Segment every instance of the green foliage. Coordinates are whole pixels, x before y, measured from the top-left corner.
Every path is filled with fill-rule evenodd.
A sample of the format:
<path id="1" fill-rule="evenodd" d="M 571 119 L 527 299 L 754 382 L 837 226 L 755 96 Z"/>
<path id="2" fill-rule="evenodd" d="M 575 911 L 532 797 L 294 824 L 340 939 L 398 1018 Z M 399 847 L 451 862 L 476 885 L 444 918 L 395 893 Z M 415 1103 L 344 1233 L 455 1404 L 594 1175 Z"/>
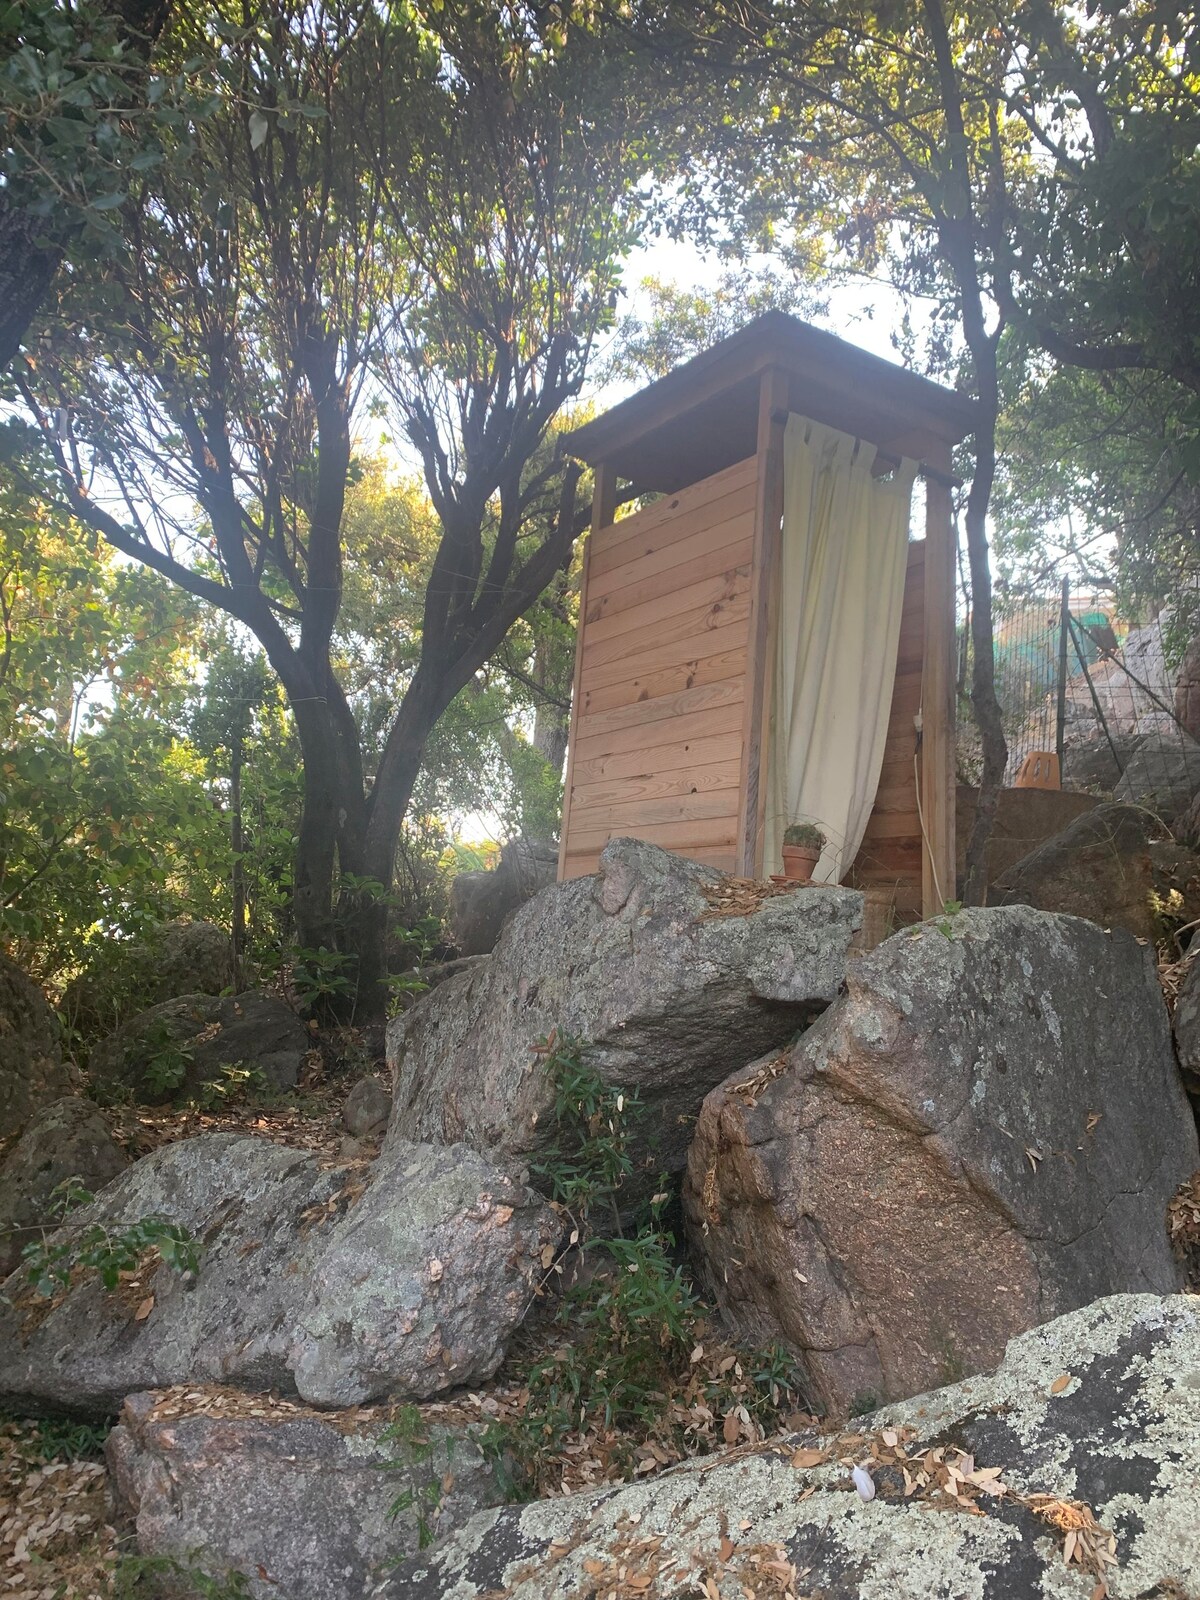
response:
<path id="1" fill-rule="evenodd" d="M 632 1172 L 630 1138 L 644 1111 L 636 1097 L 605 1084 L 584 1061 L 582 1041 L 556 1032 L 536 1047 L 555 1089 L 555 1144 L 534 1170 L 575 1223 L 570 1242 L 577 1251 L 578 1281 L 564 1293 L 554 1319 L 565 1339 L 526 1374 L 528 1400 L 521 1415 L 491 1424 L 483 1440 L 509 1498 L 525 1498 L 554 1483 L 564 1445 L 590 1432 L 608 1432 L 608 1449 L 628 1476 L 635 1470 L 637 1443 L 648 1438 L 660 1441 L 676 1456 L 698 1447 L 687 1435 L 691 1420 L 736 1404 L 763 1423 L 797 1398 L 798 1382 L 790 1359 L 777 1348 L 740 1359 L 733 1353 L 710 1369 L 699 1369 L 704 1311 L 675 1255 L 675 1240 L 662 1219 L 669 1194 L 656 1193 L 629 1237 L 620 1234 L 619 1193 Z M 614 1222 L 614 1236 L 592 1235 L 593 1219 L 605 1209 Z"/>
<path id="2" fill-rule="evenodd" d="M 242 1062 L 228 1062 L 221 1065 L 219 1077 L 199 1085 L 191 1102 L 208 1112 L 238 1104 L 269 1102 L 278 1098 L 262 1068 Z"/>
<path id="3" fill-rule="evenodd" d="M 48 1235 L 27 1245 L 22 1252 L 22 1263 L 28 1283 L 46 1298 L 69 1286 L 75 1272 L 94 1272 L 108 1292 L 116 1290 L 122 1274 L 135 1270 L 151 1251 L 179 1274 L 195 1273 L 199 1268 L 199 1246 L 189 1233 L 180 1226 L 151 1215 L 113 1231 L 97 1222 L 77 1231 L 64 1230 L 65 1236 Z M 60 1216 L 94 1198 L 74 1177 L 54 1190 L 52 1210 Z"/>
<path id="4" fill-rule="evenodd" d="M 533 1047 L 554 1090 L 553 1118 L 556 1132 L 553 1147 L 544 1160 L 530 1164 L 551 1198 L 571 1212 L 580 1231 L 590 1225 L 593 1206 L 602 1201 L 615 1210 L 619 1191 L 633 1170 L 629 1148 L 631 1128 L 644 1113 L 636 1091 L 628 1092 L 607 1084 L 583 1058 L 583 1041 L 556 1031 Z"/>
<path id="5" fill-rule="evenodd" d="M 823 850 L 827 842 L 826 837 L 819 827 L 810 823 L 796 823 L 788 826 L 784 831 L 782 843 L 786 846 Z"/>
<path id="6" fill-rule="evenodd" d="M 133 176 L 157 172 L 190 147 L 195 127 L 210 115 L 215 101 L 201 80 L 205 68 L 215 65 L 207 51 L 175 51 L 148 74 L 143 41 L 122 25 L 120 7 L 88 0 L 66 7 L 54 0 L 20 0 L 0 5 L 0 103 L 5 111 L 6 135 L 0 166 L 9 194 L 40 221 L 48 239 L 67 239 L 87 264 L 121 249 L 120 211 Z"/>
<path id="7" fill-rule="evenodd" d="M 662 376 L 732 334 L 754 318 L 772 309 L 807 318 L 817 316 L 826 306 L 813 285 L 798 276 L 785 276 L 774 272 L 754 274 L 745 268 L 727 269 L 713 289 L 686 288 L 655 277 L 644 278 L 639 287 L 649 309 L 644 313 L 626 315 L 619 328 L 611 365 L 613 378 L 641 384 Z"/>
<path id="8" fill-rule="evenodd" d="M 381 1442 L 394 1442 L 402 1447 L 399 1457 L 383 1469 L 404 1478 L 406 1484 L 397 1494 L 389 1509 L 389 1517 L 394 1519 L 406 1511 L 414 1511 L 417 1527 L 417 1550 L 425 1550 L 436 1537 L 445 1480 L 454 1470 L 454 1439 L 448 1434 L 442 1440 L 442 1460 L 424 1425 L 419 1409 L 414 1404 L 400 1407 L 392 1422 L 381 1436 Z"/>
<path id="9" fill-rule="evenodd" d="M 110 1430 L 107 1424 L 75 1423 L 64 1418 L 48 1417 L 37 1419 L 31 1423 L 18 1418 L 23 1424 L 18 1448 L 23 1456 L 47 1463 L 57 1460 L 92 1460 L 102 1458 L 105 1441 Z"/>
<path id="10" fill-rule="evenodd" d="M 302 1006 L 309 1009 L 318 1009 L 328 998 L 353 996 L 355 986 L 352 975 L 354 963 L 353 956 L 321 946 L 315 949 L 299 948 L 294 951 L 290 976 L 292 986 Z"/>
<path id="11" fill-rule="evenodd" d="M 170 1557 L 123 1554 L 118 1560 L 113 1575 L 109 1600 L 253 1600 L 253 1591 L 245 1575 L 234 1570 L 216 1577 L 189 1563 L 182 1563 Z"/>
<path id="12" fill-rule="evenodd" d="M 146 1053 L 143 1071 L 146 1085 L 154 1097 L 165 1097 L 171 1095 L 183 1085 L 194 1054 L 188 1044 L 179 1041 L 166 1023 L 159 1023 L 146 1040 Z"/>
<path id="13" fill-rule="evenodd" d="M 211 916 L 221 908 L 212 866 L 222 860 L 221 830 L 200 765 L 179 735 L 179 720 L 196 671 L 200 626 L 196 608 L 153 575 L 118 562 L 102 547 L 90 547 L 42 500 L 0 483 L 0 938 L 14 958 L 43 981 L 60 982 L 98 953 L 113 961 L 118 987 L 121 958 L 114 946 L 175 915 Z"/>

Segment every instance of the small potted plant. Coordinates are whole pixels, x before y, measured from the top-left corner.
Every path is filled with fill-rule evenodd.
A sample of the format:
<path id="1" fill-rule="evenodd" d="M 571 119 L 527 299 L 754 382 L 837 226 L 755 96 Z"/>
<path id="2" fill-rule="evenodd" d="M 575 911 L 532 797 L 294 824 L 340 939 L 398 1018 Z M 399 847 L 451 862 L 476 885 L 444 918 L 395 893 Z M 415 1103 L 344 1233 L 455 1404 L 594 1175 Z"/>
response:
<path id="1" fill-rule="evenodd" d="M 809 884 L 812 880 L 812 874 L 827 842 L 826 837 L 816 825 L 809 823 L 798 823 L 788 826 L 783 835 L 782 854 L 785 880 Z"/>

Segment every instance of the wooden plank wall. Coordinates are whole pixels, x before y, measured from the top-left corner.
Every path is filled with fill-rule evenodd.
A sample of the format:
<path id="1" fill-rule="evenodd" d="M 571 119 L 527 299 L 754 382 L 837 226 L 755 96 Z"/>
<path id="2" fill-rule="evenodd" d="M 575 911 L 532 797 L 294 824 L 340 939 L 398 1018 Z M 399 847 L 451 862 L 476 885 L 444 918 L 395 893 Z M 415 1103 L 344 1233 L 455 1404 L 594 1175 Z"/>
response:
<path id="1" fill-rule="evenodd" d="M 860 850 L 845 881 L 859 887 L 878 885 L 896 888 L 896 922 L 906 924 L 922 917 L 922 837 L 918 812 L 914 755 L 916 750 L 915 715 L 921 705 L 924 630 L 925 541 L 910 541 L 895 684 L 884 757 L 876 800 Z"/>
<path id="2" fill-rule="evenodd" d="M 728 871 L 736 867 L 752 548 L 756 494 L 756 458 L 752 457 L 627 518 L 592 532 L 586 570 L 568 788 L 564 812 L 560 876 L 569 878 L 596 871 L 600 849 L 611 836 L 632 835 Z"/>

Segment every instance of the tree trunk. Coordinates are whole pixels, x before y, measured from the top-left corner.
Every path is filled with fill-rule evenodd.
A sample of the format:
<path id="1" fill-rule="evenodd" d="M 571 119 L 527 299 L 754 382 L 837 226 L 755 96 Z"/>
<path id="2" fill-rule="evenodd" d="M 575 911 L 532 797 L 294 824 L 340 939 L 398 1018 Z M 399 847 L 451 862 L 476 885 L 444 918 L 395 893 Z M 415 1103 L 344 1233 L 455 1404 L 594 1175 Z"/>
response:
<path id="1" fill-rule="evenodd" d="M 965 519 L 972 592 L 970 621 L 973 652 L 971 705 L 981 737 L 982 769 L 975 817 L 967 845 L 963 897 L 967 905 L 985 904 L 987 887 L 987 848 L 993 828 L 1006 767 L 1008 753 L 995 686 L 991 579 L 986 518 L 996 468 L 995 435 L 997 408 L 995 390 L 981 375 L 984 415 L 976 435 L 975 469 L 968 498 Z"/>
<path id="2" fill-rule="evenodd" d="M 242 801 L 242 772 L 244 757 L 244 738 L 240 721 L 234 731 L 231 756 L 231 897 L 232 903 L 231 926 L 231 951 L 234 989 L 240 992 L 243 984 L 246 903 Z"/>
<path id="3" fill-rule="evenodd" d="M 343 809 L 337 748 L 324 703 L 292 700 L 292 710 L 302 751 L 303 801 L 294 859 L 293 911 L 297 943 L 301 948 L 334 950 L 337 944 L 333 900 L 340 813 Z"/>
<path id="4" fill-rule="evenodd" d="M 26 333 L 50 287 L 63 256 L 61 247 L 39 248 L 33 241 L 46 233 L 46 221 L 8 203 L 0 193 L 0 370 L 6 369 L 15 357 Z"/>
<path id="5" fill-rule="evenodd" d="M 561 709 L 558 705 L 541 702 L 536 709 L 532 742 L 556 776 L 561 777 L 566 753 L 569 733 L 569 714 Z"/>
<path id="6" fill-rule="evenodd" d="M 423 668 L 418 670 L 405 696 L 385 747 L 370 800 L 364 852 L 365 875 L 391 889 L 400 832 L 420 769 L 428 737 L 459 686 L 452 674 Z M 361 1020 L 377 1020 L 387 1012 L 387 907 L 361 896 L 346 934 L 358 957 L 357 1014 Z"/>

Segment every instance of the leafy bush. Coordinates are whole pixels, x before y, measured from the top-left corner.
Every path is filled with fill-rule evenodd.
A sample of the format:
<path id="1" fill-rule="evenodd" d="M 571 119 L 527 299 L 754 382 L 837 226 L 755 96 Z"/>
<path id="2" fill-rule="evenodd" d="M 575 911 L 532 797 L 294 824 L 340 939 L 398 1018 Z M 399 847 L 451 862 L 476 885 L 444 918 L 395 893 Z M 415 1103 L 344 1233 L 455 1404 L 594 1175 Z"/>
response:
<path id="1" fill-rule="evenodd" d="M 223 1063 L 220 1068 L 220 1076 L 199 1086 L 190 1102 L 205 1111 L 212 1111 L 238 1104 L 272 1101 L 279 1097 L 261 1067 L 239 1061 Z"/>
<path id="2" fill-rule="evenodd" d="M 387 1465 L 385 1470 L 403 1475 L 406 1485 L 396 1496 L 389 1509 L 389 1517 L 395 1520 L 403 1511 L 413 1510 L 417 1519 L 418 1550 L 425 1550 L 436 1537 L 444 1484 L 453 1469 L 454 1439 L 448 1435 L 443 1439 L 444 1462 L 437 1460 L 437 1451 L 424 1426 L 419 1407 L 409 1404 L 400 1407 L 391 1423 L 381 1436 L 382 1441 L 400 1443 L 403 1447 L 403 1457 Z"/>
<path id="3" fill-rule="evenodd" d="M 124 1554 L 119 1559 L 113 1573 L 110 1600 L 252 1600 L 253 1592 L 245 1575 L 234 1569 L 217 1578 L 190 1564 L 184 1564 L 170 1557 Z"/>
<path id="4" fill-rule="evenodd" d="M 194 1053 L 187 1043 L 179 1041 L 165 1023 L 159 1023 L 147 1041 L 147 1051 L 143 1071 L 146 1086 L 156 1096 L 172 1094 L 184 1084 Z"/>
<path id="5" fill-rule="evenodd" d="M 108 1292 L 116 1289 L 123 1274 L 136 1270 L 151 1251 L 178 1273 L 194 1273 L 199 1268 L 199 1252 L 195 1239 L 181 1226 L 151 1215 L 113 1231 L 98 1222 L 62 1239 L 51 1235 L 26 1246 L 21 1255 L 28 1282 L 46 1298 L 69 1286 L 75 1271 L 95 1272 Z M 58 1186 L 52 1196 L 52 1211 L 61 1219 L 69 1211 L 94 1199 L 75 1177 Z"/>
<path id="6" fill-rule="evenodd" d="M 65 1419 L 49 1417 L 30 1422 L 21 1419 L 21 1435 L 16 1448 L 24 1457 L 46 1463 L 64 1459 L 71 1461 L 100 1459 L 110 1427 L 106 1424 L 75 1423 Z"/>
<path id="7" fill-rule="evenodd" d="M 557 1033 L 537 1045 L 555 1089 L 555 1146 L 535 1168 L 556 1205 L 571 1216 L 578 1277 L 561 1299 L 553 1323 L 564 1331 L 562 1342 L 532 1366 L 526 1377 L 527 1399 L 522 1415 L 493 1422 L 483 1439 L 508 1496 L 519 1499 L 557 1486 L 564 1446 L 603 1437 L 602 1453 L 620 1476 L 709 1447 L 716 1417 L 726 1415 L 725 1430 L 767 1429 L 782 1410 L 796 1406 L 801 1388 L 789 1356 L 778 1348 L 742 1355 L 719 1344 L 706 1346 L 704 1310 L 675 1254 L 675 1240 L 662 1219 L 670 1197 L 664 1189 L 655 1196 L 628 1238 L 621 1233 L 617 1196 L 632 1170 L 630 1148 L 632 1125 L 645 1113 L 637 1097 L 605 1083 L 583 1060 L 581 1041 Z M 602 1211 L 610 1214 L 615 1228 L 607 1237 L 592 1233 L 593 1218 Z"/>
<path id="8" fill-rule="evenodd" d="M 556 1031 L 533 1047 L 554 1090 L 553 1116 L 557 1140 L 544 1161 L 531 1163 L 531 1170 L 541 1179 L 550 1199 L 564 1207 L 581 1227 L 590 1224 L 592 1206 L 603 1201 L 612 1211 L 617 1232 L 616 1197 L 633 1169 L 629 1149 L 631 1127 L 644 1115 L 636 1091 L 627 1092 L 606 1083 L 582 1058 L 583 1043 L 572 1036 Z"/>

